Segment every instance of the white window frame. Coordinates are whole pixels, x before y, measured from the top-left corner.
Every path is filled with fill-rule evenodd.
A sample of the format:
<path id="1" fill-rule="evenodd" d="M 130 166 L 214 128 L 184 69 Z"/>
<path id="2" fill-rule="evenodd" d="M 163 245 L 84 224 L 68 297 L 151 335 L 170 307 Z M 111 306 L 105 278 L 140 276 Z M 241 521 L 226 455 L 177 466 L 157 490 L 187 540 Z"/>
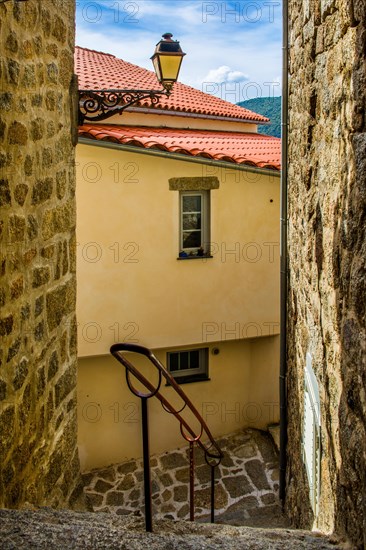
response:
<path id="1" fill-rule="evenodd" d="M 201 381 L 202 380 L 208 380 L 209 356 L 209 347 L 203 348 L 194 348 L 174 350 L 167 352 L 167 356 L 166 363 L 168 372 L 175 378 L 178 383 Z M 174 355 L 179 355 L 183 353 L 190 352 L 196 352 L 199 351 L 199 368 L 194 368 L 182 369 L 174 371 L 170 371 L 170 358 Z"/>
<path id="2" fill-rule="evenodd" d="M 209 253 L 208 249 L 210 241 L 210 191 L 206 190 L 197 191 L 191 190 L 193 191 L 181 191 L 179 198 L 179 212 L 180 216 L 179 239 L 179 251 L 185 252 L 189 255 L 190 254 L 196 255 L 200 247 L 204 248 L 205 255 Z M 183 248 L 183 198 L 187 196 L 201 196 L 201 239 L 200 246 Z"/>

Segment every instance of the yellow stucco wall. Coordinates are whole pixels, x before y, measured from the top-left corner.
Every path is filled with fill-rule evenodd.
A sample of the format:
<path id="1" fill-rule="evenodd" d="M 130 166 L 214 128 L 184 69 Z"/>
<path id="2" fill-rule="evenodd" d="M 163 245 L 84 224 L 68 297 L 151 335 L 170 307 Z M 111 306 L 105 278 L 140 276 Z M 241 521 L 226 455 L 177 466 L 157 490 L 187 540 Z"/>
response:
<path id="1" fill-rule="evenodd" d="M 207 423 L 214 437 L 226 434 L 245 426 L 264 428 L 271 423 L 279 420 L 278 392 L 278 355 L 279 337 L 275 336 L 247 340 L 219 342 L 210 345 L 209 362 L 209 376 L 211 380 L 183 385 L 183 389 L 190 398 Z M 142 453 L 141 434 L 141 415 L 140 400 L 132 395 L 126 385 L 124 367 L 110 356 L 79 358 L 78 395 L 79 445 L 81 463 L 83 471 L 123 461 L 128 458 L 140 457 Z M 149 402 L 151 454 L 187 445 L 180 434 L 179 425 L 175 418 L 163 411 L 161 405 L 153 399 Z M 173 389 L 162 383 L 162 392 L 179 409 L 180 401 L 175 398 Z M 155 354 L 165 366 L 166 350 L 156 350 Z M 211 354 L 212 347 L 218 347 L 221 352 L 217 355 Z M 133 364 L 141 364 L 138 356 L 134 356 Z M 152 381 L 154 376 L 146 372 Z"/>
<path id="2" fill-rule="evenodd" d="M 235 171 L 231 168 L 221 168 L 135 153 L 79 144 L 77 150 L 77 249 L 78 297 L 77 309 L 80 357 L 108 354 L 110 346 L 117 341 L 133 341 L 154 349 L 269 335 L 279 333 L 279 177 Z M 168 179 L 175 177 L 213 176 L 220 178 L 220 188 L 211 192 L 211 239 L 213 251 L 213 259 L 178 260 L 179 210 L 179 192 L 169 190 Z"/>
<path id="3" fill-rule="evenodd" d="M 108 354 L 111 345 L 119 341 L 134 342 L 154 349 L 164 365 L 167 350 L 204 345 L 219 347 L 220 355 L 209 355 L 209 381 L 186 384 L 182 387 L 202 414 L 216 437 L 245 426 L 262 428 L 278 420 L 278 390 L 279 274 L 279 177 L 271 176 L 173 159 L 126 151 L 79 144 L 77 148 L 77 243 L 79 366 L 78 392 L 80 456 L 84 470 L 141 456 L 140 403 L 127 388 L 122 365 Z M 179 192 L 169 190 L 169 178 L 217 176 L 221 187 L 211 191 L 211 244 L 213 258 L 203 259 L 179 260 Z M 151 453 L 160 452 L 183 444 L 176 420 L 162 410 L 159 403 L 151 402 Z M 163 387 L 168 396 L 173 390 L 169 387 Z"/>

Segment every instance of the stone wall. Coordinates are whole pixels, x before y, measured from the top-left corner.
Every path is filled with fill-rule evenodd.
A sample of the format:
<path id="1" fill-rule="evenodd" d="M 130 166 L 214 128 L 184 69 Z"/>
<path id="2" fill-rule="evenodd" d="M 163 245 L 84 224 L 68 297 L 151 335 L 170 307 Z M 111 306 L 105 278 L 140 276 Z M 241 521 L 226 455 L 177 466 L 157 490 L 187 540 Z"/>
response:
<path id="1" fill-rule="evenodd" d="M 0 198 L 1 210 L 0 237 L 1 241 L 0 284 L 1 315 L 0 320 L 0 333 L 3 344 L 0 357 L 0 507 L 18 507 L 25 503 L 59 506 L 74 505 L 80 493 L 79 463 L 76 442 L 76 412 L 75 393 L 76 371 L 75 270 L 75 180 L 70 87 L 73 81 L 74 19 L 74 0 L 32 0 L 19 3 L 11 1 L 0 5 L 0 83 Z"/>
<path id="2" fill-rule="evenodd" d="M 347 535 L 357 547 L 366 547 L 366 369 L 365 298 L 366 294 L 365 183 L 366 170 L 365 67 L 365 6 L 363 0 L 290 0 L 290 77 L 289 176 L 289 261 L 288 404 L 289 408 L 287 489 L 287 512 L 298 526 L 314 525 L 328 531 L 336 530 Z M 307 481 L 301 456 L 301 437 L 303 418 L 303 376 L 306 352 L 312 353 L 314 368 L 320 387 L 322 434 L 321 487 L 319 513 L 315 519 L 309 503 Z"/>

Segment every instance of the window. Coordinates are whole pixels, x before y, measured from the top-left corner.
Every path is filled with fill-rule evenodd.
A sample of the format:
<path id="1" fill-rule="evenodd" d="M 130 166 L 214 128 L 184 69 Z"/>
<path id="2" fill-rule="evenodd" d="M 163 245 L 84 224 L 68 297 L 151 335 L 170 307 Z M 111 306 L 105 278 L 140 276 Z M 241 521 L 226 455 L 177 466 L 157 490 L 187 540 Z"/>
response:
<path id="1" fill-rule="evenodd" d="M 179 383 L 199 381 L 204 380 L 208 380 L 208 348 L 198 348 L 200 349 L 195 349 L 176 351 L 167 353 L 167 368 L 170 373 Z"/>
<path id="2" fill-rule="evenodd" d="M 180 243 L 179 247 L 180 251 L 179 256 L 180 258 L 209 256 L 209 191 L 185 191 L 180 193 Z"/>

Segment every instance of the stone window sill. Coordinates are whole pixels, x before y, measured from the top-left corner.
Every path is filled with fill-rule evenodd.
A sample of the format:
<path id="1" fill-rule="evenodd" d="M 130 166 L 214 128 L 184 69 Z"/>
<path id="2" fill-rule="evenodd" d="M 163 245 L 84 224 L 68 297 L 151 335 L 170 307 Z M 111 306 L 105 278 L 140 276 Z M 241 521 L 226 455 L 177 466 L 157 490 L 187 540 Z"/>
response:
<path id="1" fill-rule="evenodd" d="M 193 376 L 175 377 L 174 376 L 174 380 L 180 385 L 190 383 L 201 382 L 208 381 L 212 380 L 206 375 L 191 375 Z M 164 386 L 171 386 L 171 384 L 167 382 Z"/>
<path id="2" fill-rule="evenodd" d="M 200 260 L 211 259 L 214 257 L 210 255 L 197 256 L 197 255 L 195 256 L 177 257 L 177 260 Z"/>

